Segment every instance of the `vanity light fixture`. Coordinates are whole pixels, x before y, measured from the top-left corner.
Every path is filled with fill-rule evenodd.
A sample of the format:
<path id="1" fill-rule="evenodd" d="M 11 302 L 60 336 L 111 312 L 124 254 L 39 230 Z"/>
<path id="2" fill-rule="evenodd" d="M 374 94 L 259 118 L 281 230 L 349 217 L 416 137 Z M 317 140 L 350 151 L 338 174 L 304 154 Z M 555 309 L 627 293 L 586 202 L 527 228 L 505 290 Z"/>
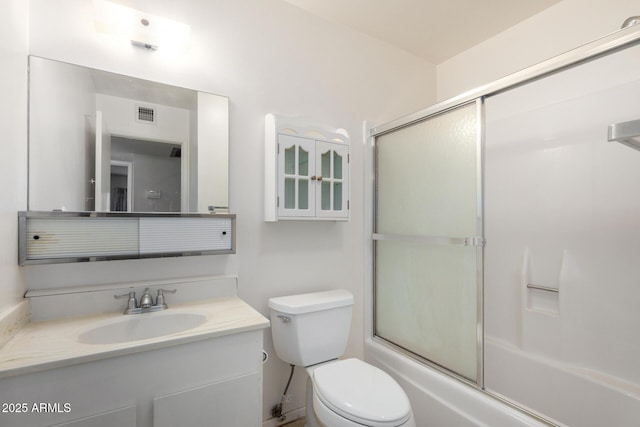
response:
<path id="1" fill-rule="evenodd" d="M 104 0 L 93 0 L 95 27 L 98 32 L 125 39 L 130 41 L 132 45 L 152 51 L 160 49 L 183 51 L 187 49 L 190 35 L 190 26 L 179 22 L 130 8 Z"/>

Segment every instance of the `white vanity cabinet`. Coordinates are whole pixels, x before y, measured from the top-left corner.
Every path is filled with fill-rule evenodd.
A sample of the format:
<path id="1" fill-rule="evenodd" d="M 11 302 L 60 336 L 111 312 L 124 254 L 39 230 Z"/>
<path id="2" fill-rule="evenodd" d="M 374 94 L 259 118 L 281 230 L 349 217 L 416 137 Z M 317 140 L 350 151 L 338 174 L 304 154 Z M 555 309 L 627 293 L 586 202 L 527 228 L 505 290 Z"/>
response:
<path id="1" fill-rule="evenodd" d="M 349 167 L 350 159 L 348 134 L 342 130 L 330 130 L 322 126 L 302 124 L 270 114 L 265 117 L 265 221 L 270 222 L 281 220 L 349 220 Z"/>
<path id="2" fill-rule="evenodd" d="M 187 427 L 214 426 L 237 427 L 259 427 L 262 422 L 262 329 L 257 329 L 84 363 L 45 370 L 0 379 L 0 402 L 13 405 L 0 414 L 0 426 L 7 427 Z M 26 411 L 16 412 L 15 405 L 25 405 Z"/>

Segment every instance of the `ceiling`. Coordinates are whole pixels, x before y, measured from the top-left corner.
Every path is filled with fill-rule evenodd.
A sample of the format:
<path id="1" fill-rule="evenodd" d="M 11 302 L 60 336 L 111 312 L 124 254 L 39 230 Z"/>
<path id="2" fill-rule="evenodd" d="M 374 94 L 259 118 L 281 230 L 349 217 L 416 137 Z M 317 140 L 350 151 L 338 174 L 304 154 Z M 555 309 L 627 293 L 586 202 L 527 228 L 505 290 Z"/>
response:
<path id="1" fill-rule="evenodd" d="M 284 0 L 309 12 L 389 43 L 399 48 L 414 54 L 434 64 L 438 64 L 503 31 L 557 3 L 562 0 Z"/>

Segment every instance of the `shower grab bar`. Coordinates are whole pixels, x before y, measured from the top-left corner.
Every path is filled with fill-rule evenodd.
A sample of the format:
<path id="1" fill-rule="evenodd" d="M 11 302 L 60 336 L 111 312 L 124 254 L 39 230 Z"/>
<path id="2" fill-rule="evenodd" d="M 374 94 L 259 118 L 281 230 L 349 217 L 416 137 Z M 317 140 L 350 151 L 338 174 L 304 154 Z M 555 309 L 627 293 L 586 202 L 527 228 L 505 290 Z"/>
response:
<path id="1" fill-rule="evenodd" d="M 526 284 L 527 288 L 537 290 L 548 292 L 557 293 L 559 293 L 559 289 L 557 288 L 550 287 L 537 285 L 531 284 Z"/>
<path id="2" fill-rule="evenodd" d="M 486 242 L 484 238 L 479 236 L 465 237 L 455 237 L 433 236 L 417 236 L 411 235 L 389 234 L 373 233 L 373 240 L 399 241 L 403 241 L 421 243 L 447 245 L 476 246 L 485 246 Z"/>
<path id="3" fill-rule="evenodd" d="M 640 151 L 640 120 L 632 120 L 634 121 L 623 122 L 609 125 L 608 130 L 608 141 L 613 142 L 618 142 Z"/>

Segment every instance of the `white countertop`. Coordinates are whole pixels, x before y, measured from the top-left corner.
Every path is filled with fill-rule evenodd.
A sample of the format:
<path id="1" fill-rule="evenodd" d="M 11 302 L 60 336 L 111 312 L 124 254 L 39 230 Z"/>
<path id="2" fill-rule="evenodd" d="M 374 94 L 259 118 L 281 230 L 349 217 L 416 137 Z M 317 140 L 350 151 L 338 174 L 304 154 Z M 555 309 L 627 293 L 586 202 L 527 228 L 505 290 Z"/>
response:
<path id="1" fill-rule="evenodd" d="M 144 351 L 269 327 L 269 321 L 253 308 L 237 297 L 225 297 L 196 302 L 171 305 L 169 309 L 157 313 L 137 314 L 128 316 L 152 316 L 158 314 L 173 312 L 195 313 L 206 316 L 206 320 L 202 325 L 181 332 L 143 340 L 105 344 L 85 344 L 78 341 L 79 335 L 91 328 L 125 316 L 121 313 L 113 313 L 38 322 L 28 323 L 0 349 L 0 378 L 29 373 Z"/>

